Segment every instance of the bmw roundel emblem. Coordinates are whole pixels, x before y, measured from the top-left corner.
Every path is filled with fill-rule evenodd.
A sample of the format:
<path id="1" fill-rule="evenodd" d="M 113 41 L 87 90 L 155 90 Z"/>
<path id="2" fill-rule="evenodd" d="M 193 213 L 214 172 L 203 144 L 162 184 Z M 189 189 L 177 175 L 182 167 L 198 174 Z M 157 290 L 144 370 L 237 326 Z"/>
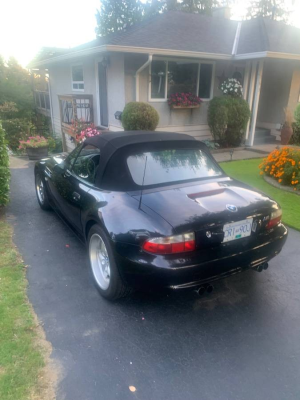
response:
<path id="1" fill-rule="evenodd" d="M 238 210 L 236 206 L 235 205 L 227 204 L 226 206 L 227 210 L 231 211 L 232 212 L 237 212 Z"/>

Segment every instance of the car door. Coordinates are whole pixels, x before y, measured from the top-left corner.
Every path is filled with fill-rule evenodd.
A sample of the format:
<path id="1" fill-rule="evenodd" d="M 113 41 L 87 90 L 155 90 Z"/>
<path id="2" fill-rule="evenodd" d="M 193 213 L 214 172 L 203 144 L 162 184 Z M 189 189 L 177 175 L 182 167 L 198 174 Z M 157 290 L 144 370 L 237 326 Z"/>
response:
<path id="1" fill-rule="evenodd" d="M 71 152 L 65 160 L 61 162 L 56 164 L 52 170 L 46 168 L 45 171 L 46 178 L 48 190 L 50 191 L 51 197 L 55 204 L 56 208 L 60 211 L 62 211 L 62 206 L 64 197 L 66 197 L 68 190 L 66 179 L 65 180 L 66 176 L 71 174 L 71 170 L 74 162 L 78 155 L 82 147 L 83 146 L 78 146 Z"/>
<path id="2" fill-rule="evenodd" d="M 60 198 L 61 212 L 62 210 L 63 215 L 72 225 L 78 232 L 82 232 L 81 215 L 81 210 L 85 208 L 87 200 L 87 195 L 89 191 L 94 183 L 97 170 L 99 165 L 100 157 L 100 151 L 97 147 L 90 145 L 83 145 L 69 170 L 67 167 L 63 175 L 62 184 L 57 185 L 58 194 Z"/>

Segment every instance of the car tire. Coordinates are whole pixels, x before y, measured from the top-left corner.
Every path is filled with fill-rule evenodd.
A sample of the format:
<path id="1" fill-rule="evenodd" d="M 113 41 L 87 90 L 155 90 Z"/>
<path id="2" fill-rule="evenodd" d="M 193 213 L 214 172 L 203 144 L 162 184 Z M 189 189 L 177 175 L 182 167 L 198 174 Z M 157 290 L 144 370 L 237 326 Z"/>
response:
<path id="1" fill-rule="evenodd" d="M 115 260 L 114 251 L 110 242 L 110 240 L 104 231 L 99 225 L 95 224 L 89 231 L 87 243 L 88 243 L 88 248 L 90 265 L 95 285 L 101 296 L 109 300 L 113 301 L 126 296 L 132 292 L 132 289 L 124 283 L 121 277 Z"/>
<path id="2" fill-rule="evenodd" d="M 45 184 L 45 182 L 43 178 L 39 172 L 38 171 L 35 175 L 35 188 L 38 201 L 38 202 L 40 206 L 43 210 L 50 210 L 51 208 L 47 191 Z"/>

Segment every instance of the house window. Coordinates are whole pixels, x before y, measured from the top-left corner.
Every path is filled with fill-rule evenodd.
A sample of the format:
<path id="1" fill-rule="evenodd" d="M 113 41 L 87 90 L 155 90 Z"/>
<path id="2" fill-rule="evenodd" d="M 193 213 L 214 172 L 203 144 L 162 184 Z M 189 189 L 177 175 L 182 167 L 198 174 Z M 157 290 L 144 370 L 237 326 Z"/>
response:
<path id="1" fill-rule="evenodd" d="M 208 100 L 212 98 L 213 92 L 213 79 L 214 63 L 201 63 L 197 61 L 177 60 L 178 61 L 168 60 L 155 60 L 151 62 L 150 73 L 151 79 L 149 87 L 150 101 L 166 101 L 169 96 L 177 92 L 189 92 L 198 95 L 201 99 Z"/>
<path id="2" fill-rule="evenodd" d="M 192 63 L 181 61 L 168 61 L 168 97 L 173 94 L 178 92 L 185 93 L 192 93 L 197 95 L 198 66 L 198 63 Z"/>
<path id="3" fill-rule="evenodd" d="M 213 64 L 200 64 L 199 88 L 198 96 L 202 99 L 210 99 L 212 96 L 212 84 L 213 68 Z"/>
<path id="4" fill-rule="evenodd" d="M 78 91 L 84 91 L 84 86 L 83 67 L 80 65 L 75 65 L 77 66 L 72 66 L 72 89 Z"/>
<path id="5" fill-rule="evenodd" d="M 167 80 L 166 82 L 167 68 L 167 62 L 163 61 L 160 61 L 156 60 L 158 61 L 153 61 L 151 65 L 151 99 L 166 99 L 166 86 Z"/>

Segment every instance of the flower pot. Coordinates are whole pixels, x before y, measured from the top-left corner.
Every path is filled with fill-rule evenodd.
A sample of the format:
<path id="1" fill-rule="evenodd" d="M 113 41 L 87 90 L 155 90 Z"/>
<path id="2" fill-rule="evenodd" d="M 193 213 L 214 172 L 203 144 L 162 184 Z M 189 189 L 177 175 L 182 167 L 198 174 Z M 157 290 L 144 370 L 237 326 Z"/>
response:
<path id="1" fill-rule="evenodd" d="M 26 148 L 26 150 L 29 160 L 39 160 L 48 156 L 48 147 L 38 147 L 36 148 Z"/>
<path id="2" fill-rule="evenodd" d="M 292 127 L 288 126 L 284 126 L 281 131 L 281 143 L 282 145 L 286 145 L 288 144 L 293 133 Z"/>
<path id="3" fill-rule="evenodd" d="M 189 109 L 200 108 L 200 104 L 196 105 L 192 105 L 190 106 L 186 105 L 182 105 L 176 106 L 178 105 L 172 105 L 171 107 L 174 109 Z"/>

